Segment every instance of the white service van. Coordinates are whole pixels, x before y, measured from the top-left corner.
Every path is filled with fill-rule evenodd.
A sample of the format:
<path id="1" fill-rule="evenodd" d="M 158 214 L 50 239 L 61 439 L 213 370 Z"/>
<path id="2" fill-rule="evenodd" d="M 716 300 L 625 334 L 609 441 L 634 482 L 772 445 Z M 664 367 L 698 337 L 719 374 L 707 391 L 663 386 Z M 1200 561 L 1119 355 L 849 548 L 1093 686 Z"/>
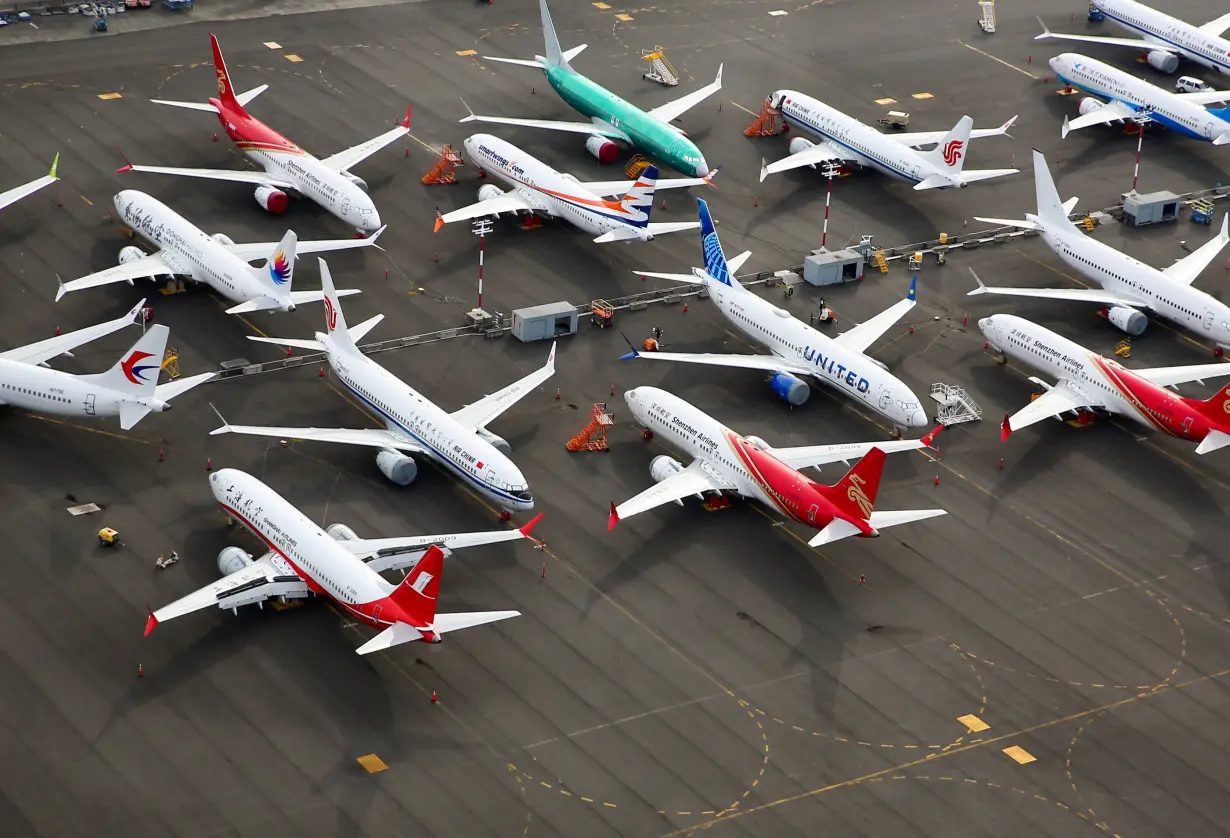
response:
<path id="1" fill-rule="evenodd" d="M 1176 90 L 1180 93 L 1201 92 L 1211 90 L 1210 86 L 1200 79 L 1189 76 L 1181 76 L 1176 80 L 1175 85 Z"/>

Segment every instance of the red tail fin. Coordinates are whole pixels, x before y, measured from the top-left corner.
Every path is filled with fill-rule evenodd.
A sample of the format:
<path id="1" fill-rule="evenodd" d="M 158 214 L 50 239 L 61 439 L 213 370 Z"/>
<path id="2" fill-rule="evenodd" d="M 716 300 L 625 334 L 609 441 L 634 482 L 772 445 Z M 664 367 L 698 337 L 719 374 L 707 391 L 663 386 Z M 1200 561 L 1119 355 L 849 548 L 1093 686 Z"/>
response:
<path id="1" fill-rule="evenodd" d="M 216 73 L 219 99 L 228 107 L 245 112 L 241 104 L 237 101 L 216 36 L 211 33 L 210 37 Z"/>
<path id="2" fill-rule="evenodd" d="M 831 487 L 827 487 L 826 496 L 843 514 L 854 520 L 868 520 L 871 515 L 880 483 L 886 457 L 885 453 L 879 448 L 872 448 L 838 483 Z"/>
<path id="3" fill-rule="evenodd" d="M 423 626 L 430 625 L 436 617 L 440 575 L 443 567 L 443 553 L 438 546 L 432 545 L 407 577 L 390 595 L 390 599 L 418 624 Z"/>
<path id="4" fill-rule="evenodd" d="M 1216 418 L 1223 421 L 1230 422 L 1230 382 L 1209 399 L 1201 401 L 1191 399 L 1186 401 L 1192 404 L 1204 414 L 1212 418 Z"/>

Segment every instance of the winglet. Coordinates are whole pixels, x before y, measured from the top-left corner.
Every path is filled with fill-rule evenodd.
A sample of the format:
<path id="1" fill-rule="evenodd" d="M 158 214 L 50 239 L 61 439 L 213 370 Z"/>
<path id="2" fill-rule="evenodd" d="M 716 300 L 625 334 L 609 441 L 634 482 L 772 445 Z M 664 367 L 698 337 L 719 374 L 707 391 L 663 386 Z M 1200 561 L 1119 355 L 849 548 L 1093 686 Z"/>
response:
<path id="1" fill-rule="evenodd" d="M 144 631 L 144 636 L 148 636 L 159 622 L 152 609 L 151 610 L 147 603 L 147 608 L 148 616 Z"/>
<path id="2" fill-rule="evenodd" d="M 1005 414 L 1004 418 L 1001 424 L 1001 442 L 1006 442 L 1012 431 L 1010 424 L 1009 415 Z"/>
<path id="3" fill-rule="evenodd" d="M 767 176 L 768 175 L 767 168 L 768 165 L 766 159 L 762 157 L 759 181 L 763 183 Z"/>
<path id="4" fill-rule="evenodd" d="M 1230 212 L 1223 214 L 1223 222 L 1219 236 L 1219 239 L 1223 244 L 1230 241 L 1230 217 Z"/>
<path id="5" fill-rule="evenodd" d="M 519 529 L 522 536 L 526 538 L 531 538 L 531 540 L 538 541 L 531 537 L 531 532 L 534 528 L 541 520 L 544 517 L 545 513 L 540 513 Z"/>
<path id="6" fill-rule="evenodd" d="M 1035 19 L 1037 19 L 1043 30 L 1041 34 L 1035 36 L 1035 40 L 1045 39 L 1053 36 L 1049 29 L 1039 16 Z"/>
<path id="7" fill-rule="evenodd" d="M 908 293 L 907 294 L 906 299 L 913 302 L 916 301 L 916 295 L 917 275 L 912 277 L 912 278 Z"/>
<path id="8" fill-rule="evenodd" d="M 438 209 L 437 211 L 437 215 L 433 230 L 433 232 L 437 232 L 446 224 L 442 217 Z"/>
<path id="9" fill-rule="evenodd" d="M 60 154 L 57 152 L 54 158 L 49 172 L 49 176 L 53 178 L 58 179 L 57 171 Z"/>
<path id="10" fill-rule="evenodd" d="M 141 321 L 143 308 L 145 308 L 146 298 L 142 298 L 128 313 L 126 316 L 133 321 L 134 324 L 139 324 Z M 61 282 L 61 288 L 63 285 L 62 280 Z M 56 279 L 59 279 L 58 274 Z"/>
<path id="11" fill-rule="evenodd" d="M 553 373 L 555 370 L 555 360 L 556 358 L 557 340 L 552 345 L 548 358 L 544 367 Z"/>
<path id="12" fill-rule="evenodd" d="M 1065 115 L 1061 130 L 1061 138 L 1066 138 L 1070 131 L 1069 119 L 1067 115 Z"/>
<path id="13" fill-rule="evenodd" d="M 712 185 L 712 180 L 718 173 L 722 168 L 723 164 L 719 164 L 706 175 L 703 179 L 706 185 Z"/>
<path id="14" fill-rule="evenodd" d="M 408 130 L 410 128 L 412 109 L 412 105 L 408 104 L 405 118 L 401 126 Z"/>
<path id="15" fill-rule="evenodd" d="M 473 111 L 463 98 L 459 100 L 468 112 L 468 116 L 459 120 L 460 124 L 477 120 L 477 117 Z"/>
<path id="16" fill-rule="evenodd" d="M 210 406 L 222 423 L 222 427 L 216 429 L 210 432 L 210 435 L 216 435 L 233 432 L 231 427 L 213 403 L 211 401 Z"/>
<path id="17" fill-rule="evenodd" d="M 631 351 L 622 356 L 617 360 L 630 360 L 639 357 L 639 353 L 636 349 L 634 345 L 621 330 L 621 335 L 629 347 Z"/>
<path id="18" fill-rule="evenodd" d="M 979 287 L 967 293 L 967 295 L 976 295 L 988 293 L 987 287 L 985 285 L 974 270 L 970 268 L 970 272 Z"/>
<path id="19" fill-rule="evenodd" d="M 367 240 L 370 246 L 382 251 L 383 252 L 385 250 L 376 243 L 380 236 L 384 233 L 387 228 L 387 224 L 381 227 L 369 236 Z"/>
<path id="20" fill-rule="evenodd" d="M 116 149 L 125 160 L 126 164 L 125 166 L 116 170 L 116 173 L 125 173 L 133 170 L 134 167 L 129 158 L 128 158 L 117 145 Z M 53 177 L 55 173 L 55 166 L 53 163 L 52 173 Z M 58 164 L 58 154 L 56 160 Z"/>
<path id="21" fill-rule="evenodd" d="M 1002 135 L 1012 137 L 1008 133 L 1008 131 L 1015 123 L 1019 117 L 1019 114 L 1013 116 L 1000 127 L 999 131 Z"/>
<path id="22" fill-rule="evenodd" d="M 617 510 L 616 506 L 613 501 L 610 504 L 610 510 L 608 522 L 608 532 L 612 531 L 620 519 Z"/>
<path id="23" fill-rule="evenodd" d="M 944 424 L 939 424 L 938 426 L 919 439 L 927 448 L 931 448 L 934 440 L 945 428 Z"/>

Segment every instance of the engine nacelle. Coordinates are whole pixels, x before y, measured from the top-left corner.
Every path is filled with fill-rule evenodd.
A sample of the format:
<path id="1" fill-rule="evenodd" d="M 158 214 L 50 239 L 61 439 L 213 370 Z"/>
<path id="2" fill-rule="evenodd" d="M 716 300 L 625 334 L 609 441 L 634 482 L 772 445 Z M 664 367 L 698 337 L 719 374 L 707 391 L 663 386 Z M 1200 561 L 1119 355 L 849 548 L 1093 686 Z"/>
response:
<path id="1" fill-rule="evenodd" d="M 683 472 L 685 467 L 678 461 L 667 455 L 658 455 L 650 462 L 650 474 L 655 483 L 660 483 L 674 475 Z"/>
<path id="2" fill-rule="evenodd" d="M 285 192 L 268 186 L 258 186 L 254 194 L 255 201 L 264 209 L 274 214 L 280 214 L 287 209 L 289 199 Z"/>
<path id="3" fill-rule="evenodd" d="M 591 135 L 586 139 L 585 146 L 586 150 L 594 157 L 602 162 L 607 163 L 614 161 L 618 154 L 618 148 L 617 144 L 608 138 L 597 135 Z"/>
<path id="4" fill-rule="evenodd" d="M 338 541 L 357 541 L 359 538 L 353 529 L 343 524 L 336 523 L 327 527 L 325 531 L 329 536 Z"/>
<path id="5" fill-rule="evenodd" d="M 757 436 L 745 436 L 746 441 L 750 443 L 758 449 L 766 451 L 770 449 L 770 447 L 766 441 Z"/>
<path id="6" fill-rule="evenodd" d="M 1092 97 L 1084 97 L 1079 100 L 1078 107 L 1078 111 L 1081 116 L 1087 115 L 1104 107 L 1104 103 Z"/>
<path id="7" fill-rule="evenodd" d="M 1160 50 L 1155 50 L 1148 53 L 1146 58 L 1149 65 L 1160 72 L 1171 74 L 1177 71 L 1179 64 L 1179 57 L 1173 53 Z"/>
<path id="8" fill-rule="evenodd" d="M 1113 326 L 1129 335 L 1134 337 L 1142 335 L 1147 327 L 1148 320 L 1146 315 L 1135 309 L 1124 306 L 1112 306 L 1106 313 L 1107 319 Z"/>
<path id="9" fill-rule="evenodd" d="M 417 475 L 417 464 L 412 458 L 392 449 L 381 449 L 376 458 L 376 463 L 381 472 L 392 482 L 401 486 L 407 486 L 414 481 Z"/>
<path id="10" fill-rule="evenodd" d="M 794 375 L 784 372 L 777 372 L 770 378 L 770 385 L 774 392 L 784 401 L 793 406 L 801 406 L 807 401 L 810 395 L 810 389 L 807 383 Z"/>
<path id="11" fill-rule="evenodd" d="M 217 556 L 217 566 L 222 575 L 226 576 L 254 563 L 254 557 L 239 547 L 231 546 L 222 550 Z"/>
<path id="12" fill-rule="evenodd" d="M 146 253 L 138 247 L 130 245 L 122 248 L 119 253 L 118 258 L 119 265 L 128 264 L 139 260 L 146 257 Z"/>
<path id="13" fill-rule="evenodd" d="M 475 434 L 506 456 L 511 456 L 512 452 L 510 444 L 503 438 L 485 429 L 478 429 Z"/>
<path id="14" fill-rule="evenodd" d="M 369 192 L 369 188 L 367 183 L 365 180 L 358 176 L 348 172 L 341 173 L 352 183 L 365 193 Z"/>
<path id="15" fill-rule="evenodd" d="M 478 200 L 482 202 L 494 200 L 502 197 L 505 193 L 500 187 L 494 184 L 484 184 L 478 191 Z"/>
<path id="16" fill-rule="evenodd" d="M 790 140 L 788 147 L 789 155 L 795 155 L 803 152 L 810 148 L 814 147 L 815 143 L 803 137 L 796 137 Z"/>
<path id="17" fill-rule="evenodd" d="M 235 244 L 233 240 L 228 236 L 222 233 L 215 233 L 210 237 L 215 241 L 227 246 L 231 246 Z"/>

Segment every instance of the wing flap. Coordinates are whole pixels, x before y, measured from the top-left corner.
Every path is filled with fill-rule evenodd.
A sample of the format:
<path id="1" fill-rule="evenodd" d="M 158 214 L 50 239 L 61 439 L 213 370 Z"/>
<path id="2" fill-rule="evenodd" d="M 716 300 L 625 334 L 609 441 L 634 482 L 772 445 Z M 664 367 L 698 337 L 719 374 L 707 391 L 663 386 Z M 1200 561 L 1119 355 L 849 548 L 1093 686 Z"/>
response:
<path id="1" fill-rule="evenodd" d="M 263 171 L 230 170 L 136 165 L 129 164 L 119 170 L 120 173 L 131 171 L 190 177 L 251 184 L 286 189 L 294 189 L 295 185 L 288 181 L 274 177 Z"/>
<path id="2" fill-rule="evenodd" d="M 153 612 L 146 630 L 147 635 L 157 623 L 176 618 L 196 611 L 215 606 L 225 610 L 262 602 L 274 596 L 306 597 L 309 591 L 306 583 L 282 558 L 268 555 L 207 586 L 185 596 Z"/>
<path id="3" fill-rule="evenodd" d="M 1067 412 L 1104 406 L 1104 402 L 1074 388 L 1068 380 L 1064 379 L 1015 414 L 1006 418 L 1001 430 L 1001 438 L 1005 441 L 1010 433 L 1048 418 L 1056 418 Z"/>
<path id="4" fill-rule="evenodd" d="M 129 263 L 119 265 L 61 284 L 57 290 L 56 301 L 60 300 L 65 294 L 84 289 L 120 282 L 127 282 L 131 284 L 133 280 L 163 276 L 174 276 L 176 272 L 159 252 Z"/>

